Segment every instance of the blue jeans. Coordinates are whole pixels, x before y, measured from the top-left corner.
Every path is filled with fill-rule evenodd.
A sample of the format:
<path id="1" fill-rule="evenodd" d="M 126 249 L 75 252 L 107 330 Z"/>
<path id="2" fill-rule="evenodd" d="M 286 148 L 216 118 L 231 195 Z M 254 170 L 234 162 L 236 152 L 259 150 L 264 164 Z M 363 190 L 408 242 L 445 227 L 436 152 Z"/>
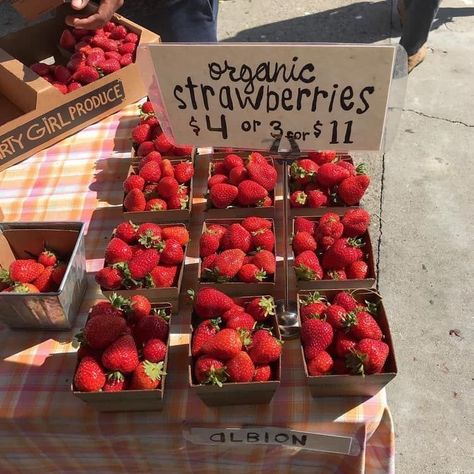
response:
<path id="1" fill-rule="evenodd" d="M 136 0 L 129 2 L 125 1 L 125 6 L 119 11 L 129 18 L 148 29 L 160 35 L 163 42 L 217 42 L 217 17 L 219 0 Z"/>

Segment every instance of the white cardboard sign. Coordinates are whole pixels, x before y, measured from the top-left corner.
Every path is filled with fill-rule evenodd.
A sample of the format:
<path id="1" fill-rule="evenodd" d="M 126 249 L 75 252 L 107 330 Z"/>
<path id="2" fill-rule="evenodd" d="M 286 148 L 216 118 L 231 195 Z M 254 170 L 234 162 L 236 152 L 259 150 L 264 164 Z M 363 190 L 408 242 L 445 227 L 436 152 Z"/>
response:
<path id="1" fill-rule="evenodd" d="M 150 47 L 148 68 L 154 70 L 157 80 L 150 93 L 152 100 L 165 105 L 169 128 L 177 143 L 194 145 L 262 149 L 270 149 L 276 137 L 295 139 L 301 150 L 335 149 L 340 150 L 379 150 L 381 145 L 395 53 L 394 46 L 294 44 L 263 44 L 180 45 L 176 44 L 162 44 Z"/>

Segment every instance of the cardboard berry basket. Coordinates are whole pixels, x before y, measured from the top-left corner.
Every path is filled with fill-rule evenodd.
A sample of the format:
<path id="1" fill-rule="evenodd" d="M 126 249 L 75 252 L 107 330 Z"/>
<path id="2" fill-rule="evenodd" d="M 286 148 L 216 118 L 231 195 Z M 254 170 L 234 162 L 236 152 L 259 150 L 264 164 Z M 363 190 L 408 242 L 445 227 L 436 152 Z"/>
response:
<path id="1" fill-rule="evenodd" d="M 328 279 L 309 281 L 305 281 L 296 279 L 296 286 L 298 290 L 338 289 L 357 288 L 374 288 L 376 281 L 375 266 L 372 243 L 369 231 L 368 231 L 359 238 L 362 238 L 365 244 L 364 250 L 366 255 L 366 262 L 368 266 L 368 271 L 367 278 L 363 279 L 358 279 L 336 280 Z M 300 216 L 309 220 L 317 222 L 320 216 Z M 348 209 L 336 212 L 331 209 L 327 209 L 326 212 L 334 212 L 342 217 Z M 293 265 L 294 259 L 294 253 L 293 255 L 293 259 L 289 267 L 288 271 L 294 271 Z M 292 234 L 294 234 L 294 218 L 292 221 Z M 289 249 L 290 255 L 293 249 Z"/>
<path id="2" fill-rule="evenodd" d="M 294 208 L 290 206 L 290 217 L 302 216 L 306 216 L 311 215 L 319 217 L 328 212 L 343 213 L 350 209 L 359 208 L 359 203 L 354 206 L 332 204 L 316 208 L 305 207 L 299 208 Z M 346 161 L 353 164 L 353 159 L 349 154 L 343 153 L 337 153 L 336 157 L 340 161 Z M 288 181 L 288 187 L 289 193 L 287 197 L 288 202 L 291 194 L 290 179 L 290 170 L 288 167 L 288 175 L 285 177 Z M 300 159 L 304 159 L 303 155 Z"/>
<path id="3" fill-rule="evenodd" d="M 386 313 L 382 301 L 381 297 L 374 292 L 361 289 L 349 289 L 357 301 L 363 303 L 366 301 L 378 304 L 378 313 L 375 318 L 379 325 L 384 336 L 383 340 L 389 347 L 389 353 L 382 373 L 366 375 L 350 375 L 346 374 L 338 375 L 329 375 L 313 376 L 309 375 L 302 345 L 301 346 L 301 353 L 307 382 L 310 390 L 313 397 L 365 396 L 370 397 L 375 395 L 397 375 L 398 371 L 390 329 Z M 323 290 L 318 292 L 330 301 L 340 290 Z M 311 293 L 307 291 L 297 293 L 297 309 L 299 323 L 301 327 L 300 312 L 300 298 Z"/>
<path id="4" fill-rule="evenodd" d="M 185 246 L 184 251 L 184 259 L 180 266 L 176 284 L 176 286 L 163 288 L 146 288 L 128 289 L 108 290 L 101 288 L 102 294 L 108 299 L 113 293 L 118 294 L 126 298 L 129 298 L 137 293 L 148 298 L 153 303 L 165 302 L 165 301 L 170 303 L 174 314 L 179 310 L 179 298 L 183 276 L 188 246 Z M 162 227 L 177 226 L 187 227 L 181 223 L 167 223 L 162 225 Z"/>
<path id="5" fill-rule="evenodd" d="M 192 211 L 193 191 L 194 176 L 190 181 L 188 198 L 189 197 L 188 205 L 186 209 L 176 209 L 160 211 L 127 211 L 122 204 L 122 210 L 124 219 L 137 223 L 144 223 L 149 222 L 158 223 L 187 222 L 190 220 Z M 173 166 L 181 162 L 190 161 L 194 164 L 194 154 L 181 157 L 171 156 L 162 156 L 172 162 Z M 138 173 L 138 166 L 139 158 L 135 156 L 132 156 L 132 163 L 129 169 L 127 176 Z M 126 195 L 124 192 L 124 200 Z"/>
<path id="6" fill-rule="evenodd" d="M 257 295 L 268 294 L 274 296 L 276 291 L 276 285 L 277 277 L 275 272 L 272 279 L 258 283 L 232 282 L 216 283 L 218 282 L 207 282 L 201 278 L 202 266 L 202 260 L 200 257 L 199 261 L 197 278 L 199 283 L 200 289 L 208 287 L 212 287 L 221 291 L 230 296 L 239 296 L 243 294 L 252 295 Z M 201 235 L 206 231 L 208 225 L 213 224 L 218 224 L 224 226 L 228 226 L 235 223 L 241 223 L 243 219 L 208 219 L 203 224 Z M 273 219 L 269 219 L 272 223 L 272 230 L 276 237 L 275 225 Z"/>
<path id="7" fill-rule="evenodd" d="M 84 224 L 80 222 L 32 222 L 30 223 L 0 223 L 0 265 L 6 270 L 15 259 L 29 259 L 33 255 L 38 255 L 43 251 L 45 244 L 56 252 L 64 259 L 69 259 L 66 272 L 60 285 L 58 291 L 45 293 L 25 294 L 4 292 L 0 292 L 0 321 L 15 329 L 44 330 L 67 330 L 72 327 L 87 287 L 84 236 Z"/>
<path id="8" fill-rule="evenodd" d="M 142 81 L 138 65 L 133 63 L 73 92 L 63 95 L 52 85 L 28 68 L 32 63 L 54 59 L 55 64 L 67 64 L 68 58 L 58 46 L 61 34 L 65 27 L 65 17 L 73 11 L 68 4 L 62 4 L 55 11 L 53 17 L 0 38 L 0 171 L 13 165 L 46 148 L 134 102 L 146 95 L 146 91 Z M 159 36 L 116 14 L 112 19 L 115 23 L 124 25 L 130 31 L 139 35 L 139 45 L 146 43 L 159 43 Z M 98 7 L 89 2 L 83 13 L 92 13 Z"/>
<path id="9" fill-rule="evenodd" d="M 71 390 L 74 395 L 98 411 L 109 412 L 161 411 L 163 409 L 166 375 L 168 367 L 169 341 L 169 334 L 168 336 L 166 357 L 165 357 L 163 369 L 165 373 L 162 378 L 159 388 L 151 390 L 126 390 L 115 392 L 106 392 L 102 391 L 94 392 L 81 392 L 75 390 L 73 383 L 71 385 Z M 164 309 L 170 317 L 173 310 L 170 303 L 153 303 L 151 309 Z M 77 365 L 75 366 L 74 374 L 77 368 Z"/>
<path id="10" fill-rule="evenodd" d="M 268 218 L 273 218 L 275 215 L 275 189 L 269 193 L 274 205 L 267 207 L 247 207 L 231 206 L 225 209 L 218 209 L 213 207 L 209 199 L 207 198 L 206 219 L 235 218 L 243 218 L 253 216 Z M 208 155 L 210 159 L 209 163 L 208 180 L 211 176 L 213 167 L 217 162 L 222 162 L 229 153 L 216 153 Z M 266 157 L 268 162 L 273 165 L 278 173 L 278 169 L 275 165 L 274 161 L 268 153 L 260 153 Z M 239 151 L 237 152 L 232 152 L 245 160 L 251 151 L 245 152 Z"/>
<path id="11" fill-rule="evenodd" d="M 281 376 L 281 357 L 276 361 L 272 363 L 272 370 L 275 380 L 263 382 L 242 382 L 238 383 L 232 382 L 224 382 L 222 387 L 211 385 L 203 385 L 196 382 L 193 372 L 193 359 L 191 351 L 192 336 L 189 343 L 189 357 L 188 372 L 189 384 L 191 392 L 195 394 L 208 406 L 219 406 L 252 404 L 267 404 L 271 402 L 273 396 L 280 384 Z M 279 339 L 281 339 L 279 328 L 276 316 L 273 316 L 270 324 L 273 329 L 273 335 Z M 193 313 L 192 316 L 192 324 L 190 327 L 191 335 L 199 323 L 204 321 Z M 243 304 L 252 300 L 256 296 L 242 296 L 233 300 L 237 303 Z M 260 296 L 270 296 L 268 295 L 257 295 Z"/>

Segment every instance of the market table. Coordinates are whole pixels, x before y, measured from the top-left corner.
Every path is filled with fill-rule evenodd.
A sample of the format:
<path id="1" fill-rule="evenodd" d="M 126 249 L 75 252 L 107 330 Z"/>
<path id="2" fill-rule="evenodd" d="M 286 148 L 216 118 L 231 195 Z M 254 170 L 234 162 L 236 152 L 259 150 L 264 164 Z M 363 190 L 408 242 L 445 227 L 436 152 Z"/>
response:
<path id="1" fill-rule="evenodd" d="M 171 469 L 175 472 L 215 473 L 222 472 L 253 472 L 364 473 L 374 474 L 394 472 L 394 440 L 393 425 L 384 390 L 372 398 L 312 398 L 306 384 L 298 341 L 286 341 L 283 352 L 281 384 L 269 405 L 245 405 L 234 407 L 207 407 L 196 395 L 189 393 L 187 374 L 187 329 L 189 325 L 189 311 L 184 310 L 172 319 L 171 348 L 163 412 L 99 413 L 72 395 L 70 386 L 76 360 L 71 340 L 83 325 L 88 309 L 101 294 L 92 276 L 102 265 L 105 246 L 115 225 L 121 221 L 122 184 L 129 167 L 131 129 L 136 122 L 137 106 L 130 107 L 0 174 L 0 218 L 4 221 L 83 221 L 87 223 L 86 249 L 89 288 L 74 327 L 70 332 L 42 332 L 14 331 L 0 325 L 0 470 L 1 474 L 38 472 L 59 473 L 157 472 L 161 469 Z M 353 437 L 363 448 L 358 455 L 343 455 L 275 445 L 225 444 L 221 446 L 197 444 L 186 435 L 191 427 L 214 427 L 231 428 L 244 426 L 277 427 L 312 433 L 324 433 Z M 187 272 L 184 285 L 193 276 Z"/>

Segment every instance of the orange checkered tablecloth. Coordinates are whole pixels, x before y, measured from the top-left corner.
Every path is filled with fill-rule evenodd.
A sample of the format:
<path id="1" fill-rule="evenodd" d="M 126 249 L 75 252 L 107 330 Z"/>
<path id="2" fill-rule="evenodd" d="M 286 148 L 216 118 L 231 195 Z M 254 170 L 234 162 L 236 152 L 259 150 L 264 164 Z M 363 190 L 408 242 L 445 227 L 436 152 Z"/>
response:
<path id="1" fill-rule="evenodd" d="M 163 412 L 99 413 L 73 396 L 70 385 L 75 363 L 75 351 L 71 345 L 72 337 L 83 325 L 88 309 L 100 295 L 92 275 L 101 265 L 106 243 L 114 226 L 121 220 L 122 182 L 127 173 L 131 129 L 136 122 L 136 105 L 130 107 L 0 174 L 0 215 L 3 221 L 83 221 L 87 223 L 86 248 L 89 288 L 74 328 L 69 332 L 44 332 L 12 331 L 0 325 L 0 473 L 82 473 L 159 472 L 162 468 L 180 472 L 206 473 L 233 472 L 346 474 L 359 473 L 377 474 L 394 472 L 394 439 L 393 426 L 384 391 L 367 400 L 355 398 L 312 398 L 306 385 L 297 341 L 290 341 L 284 345 L 282 381 L 270 405 L 209 408 L 187 389 L 187 348 L 177 346 L 170 355 Z M 212 446 L 195 444 L 184 437 L 184 431 L 191 425 L 210 427 L 275 426 L 316 433 L 328 433 L 352 436 L 360 441 L 364 449 L 356 456 L 347 456 L 273 445 Z M 172 324 L 172 332 L 177 336 L 189 326 L 178 314 Z"/>

